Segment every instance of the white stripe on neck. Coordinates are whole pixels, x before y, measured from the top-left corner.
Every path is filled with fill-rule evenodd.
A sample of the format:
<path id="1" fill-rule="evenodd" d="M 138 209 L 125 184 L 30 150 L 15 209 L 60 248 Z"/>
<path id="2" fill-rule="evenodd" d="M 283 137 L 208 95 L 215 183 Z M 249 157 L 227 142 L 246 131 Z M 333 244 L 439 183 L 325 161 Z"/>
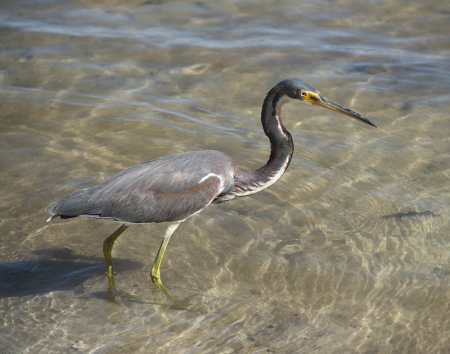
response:
<path id="1" fill-rule="evenodd" d="M 287 103 L 292 101 L 292 99 L 286 95 L 283 95 L 278 101 L 275 108 L 276 114 L 275 118 L 276 118 L 278 129 L 283 136 L 287 137 L 283 130 L 281 126 L 281 121 L 279 116 L 282 106 Z"/>
<path id="2" fill-rule="evenodd" d="M 247 191 L 237 192 L 233 193 L 238 197 L 246 196 L 252 194 L 257 193 L 269 187 L 277 181 L 279 180 L 286 170 L 290 160 L 290 156 L 288 155 L 287 155 L 285 160 L 280 168 L 276 173 L 276 174 L 271 177 L 269 177 L 267 181 L 264 183 L 259 183 L 257 187 L 253 189 Z"/>
<path id="3" fill-rule="evenodd" d="M 285 160 L 278 171 L 272 177 L 268 177 L 267 181 L 264 183 L 257 183 L 258 186 L 256 187 L 249 185 L 248 188 L 255 188 L 246 191 L 238 192 L 233 192 L 234 196 L 239 197 L 245 196 L 257 193 L 269 187 L 277 181 L 279 180 L 286 170 L 290 160 L 290 155 L 288 154 Z M 279 132 L 288 140 L 288 138 L 283 129 L 281 124 L 281 120 L 279 116 L 280 111 L 282 106 L 287 103 L 293 101 L 288 95 L 283 95 L 278 101 L 275 108 L 276 112 L 275 118 L 277 122 L 277 127 Z M 233 199 L 232 197 L 228 199 Z"/>

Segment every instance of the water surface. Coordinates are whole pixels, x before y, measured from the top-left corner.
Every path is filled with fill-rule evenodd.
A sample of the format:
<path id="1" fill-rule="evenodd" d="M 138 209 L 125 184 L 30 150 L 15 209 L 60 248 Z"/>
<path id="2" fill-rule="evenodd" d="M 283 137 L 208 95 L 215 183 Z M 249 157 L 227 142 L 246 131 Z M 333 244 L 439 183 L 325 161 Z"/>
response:
<path id="1" fill-rule="evenodd" d="M 446 1 L 275 1 L 126 1 L 41 1 L 2 2 L 0 14 L 0 190 L 0 353 L 18 353 L 446 353 L 450 352 L 449 246 L 450 106 L 450 7 Z M 122 304 L 108 301 L 101 242 L 121 224 L 81 218 L 46 222 L 45 206 L 76 189 L 93 185 L 134 164 L 165 154 L 212 148 L 231 155 L 242 169 L 257 169 L 269 159 L 268 142 L 260 126 L 259 113 L 265 93 L 280 80 L 292 77 L 304 79 L 330 98 L 368 117 L 381 128 L 377 130 L 346 117 L 298 102 L 283 107 L 283 122 L 293 136 L 296 151 L 288 171 L 278 183 L 258 195 L 211 207 L 182 224 L 172 238 L 162 265 L 162 280 L 174 295 L 191 306 L 188 310 L 177 310 L 151 282 L 149 272 L 166 225 L 132 225 L 117 241 L 113 257 L 118 288 L 133 296 L 122 296 Z"/>

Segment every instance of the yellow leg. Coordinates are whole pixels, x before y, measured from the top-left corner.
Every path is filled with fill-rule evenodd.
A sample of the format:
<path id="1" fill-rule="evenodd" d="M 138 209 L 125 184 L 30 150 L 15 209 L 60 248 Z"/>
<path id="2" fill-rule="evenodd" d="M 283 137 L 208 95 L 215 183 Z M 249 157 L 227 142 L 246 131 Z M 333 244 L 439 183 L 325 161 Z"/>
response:
<path id="1" fill-rule="evenodd" d="M 152 281 L 178 308 L 184 308 L 184 306 L 166 289 L 162 283 L 160 276 L 160 268 L 163 257 L 168 243 L 172 235 L 179 225 L 181 223 L 177 222 L 177 223 L 173 224 L 168 227 L 164 236 L 157 255 L 153 264 L 151 271 L 151 277 Z"/>
<path id="2" fill-rule="evenodd" d="M 160 279 L 160 267 L 166 248 L 171 236 L 177 228 L 179 225 L 178 221 L 176 224 L 173 224 L 168 227 L 164 236 L 157 255 L 153 264 L 151 271 L 151 276 L 152 282 L 156 285 L 162 285 L 162 283 Z"/>
<path id="3" fill-rule="evenodd" d="M 115 283 L 113 272 L 112 260 L 112 256 L 111 256 L 113 245 L 115 241 L 130 225 L 124 224 L 115 231 L 115 232 L 105 239 L 103 245 L 103 251 L 106 264 L 107 273 L 108 281 L 108 292 L 111 292 L 111 290 L 117 290 Z"/>

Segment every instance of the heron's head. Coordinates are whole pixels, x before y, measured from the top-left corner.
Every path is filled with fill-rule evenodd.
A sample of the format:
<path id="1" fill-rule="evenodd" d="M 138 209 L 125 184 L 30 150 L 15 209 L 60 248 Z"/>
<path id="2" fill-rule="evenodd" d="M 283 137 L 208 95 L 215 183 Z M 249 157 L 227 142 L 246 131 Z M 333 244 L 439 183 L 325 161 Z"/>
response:
<path id="1" fill-rule="evenodd" d="M 321 94 L 313 87 L 307 83 L 301 80 L 293 78 L 294 79 L 288 79 L 281 82 L 273 88 L 283 91 L 289 98 L 304 101 L 309 101 L 314 105 L 329 109 L 336 112 L 343 114 L 378 128 L 376 125 L 366 118 L 357 113 L 330 100 Z"/>

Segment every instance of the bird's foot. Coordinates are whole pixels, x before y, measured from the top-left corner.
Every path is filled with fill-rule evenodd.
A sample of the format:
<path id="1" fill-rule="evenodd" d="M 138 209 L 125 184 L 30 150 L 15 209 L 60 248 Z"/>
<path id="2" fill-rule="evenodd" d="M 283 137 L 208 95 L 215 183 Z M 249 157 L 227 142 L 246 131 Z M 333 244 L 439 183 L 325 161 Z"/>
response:
<path id="1" fill-rule="evenodd" d="M 179 300 L 164 286 L 160 278 L 159 274 L 155 272 L 155 273 L 151 272 L 151 278 L 154 285 L 162 292 L 163 292 L 166 297 L 174 304 L 176 308 L 181 309 L 189 310 L 191 306 L 186 303 Z"/>
<path id="2" fill-rule="evenodd" d="M 192 305 L 190 305 L 185 301 L 181 301 L 176 298 L 170 291 L 165 288 L 165 287 L 160 280 L 159 283 L 155 283 L 155 284 L 162 293 L 174 304 L 177 309 L 180 309 L 189 310 Z"/>
<path id="3" fill-rule="evenodd" d="M 109 302 L 115 303 L 122 306 L 126 306 L 123 301 L 123 299 L 127 299 L 140 300 L 138 297 L 132 294 L 119 290 L 114 286 L 113 288 L 109 288 L 105 290 L 90 292 L 85 292 L 78 296 L 80 298 L 91 297 L 95 297 L 99 298 L 104 299 Z"/>

